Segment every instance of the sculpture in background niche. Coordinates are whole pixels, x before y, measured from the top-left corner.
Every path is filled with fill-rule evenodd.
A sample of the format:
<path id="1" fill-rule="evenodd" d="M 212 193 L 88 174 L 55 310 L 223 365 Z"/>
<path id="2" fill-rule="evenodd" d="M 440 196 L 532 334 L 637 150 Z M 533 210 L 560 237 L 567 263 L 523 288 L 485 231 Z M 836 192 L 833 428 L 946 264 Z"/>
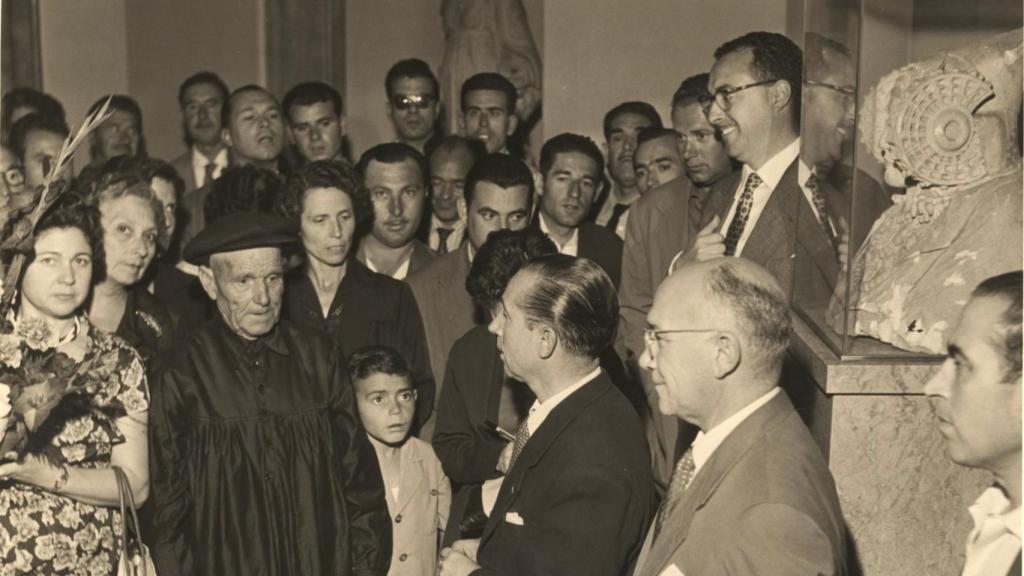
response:
<path id="1" fill-rule="evenodd" d="M 516 114 L 522 127 L 526 126 L 538 110 L 542 99 L 541 82 L 541 62 L 538 50 L 530 30 L 522 0 L 442 0 L 442 19 L 445 37 L 445 55 L 440 69 L 442 98 L 446 108 L 447 127 L 452 130 L 459 126 L 460 104 L 460 93 L 463 82 L 473 75 L 482 72 L 498 72 L 510 80 L 517 90 Z"/>
<path id="2" fill-rule="evenodd" d="M 1022 178 L 1020 154 L 1017 147 L 1018 116 L 1022 97 L 1021 33 L 1020 29 L 981 43 L 910 64 L 886 75 L 865 99 L 860 125 L 863 142 L 885 166 L 885 180 L 891 186 L 906 187 L 906 194 L 894 197 L 894 205 L 879 218 L 848 268 L 851 279 L 849 314 L 845 325 L 850 335 L 867 335 L 909 351 L 943 353 L 947 335 L 974 287 L 987 277 L 1022 268 Z M 843 332 L 842 281 L 829 310 L 832 329 Z"/>

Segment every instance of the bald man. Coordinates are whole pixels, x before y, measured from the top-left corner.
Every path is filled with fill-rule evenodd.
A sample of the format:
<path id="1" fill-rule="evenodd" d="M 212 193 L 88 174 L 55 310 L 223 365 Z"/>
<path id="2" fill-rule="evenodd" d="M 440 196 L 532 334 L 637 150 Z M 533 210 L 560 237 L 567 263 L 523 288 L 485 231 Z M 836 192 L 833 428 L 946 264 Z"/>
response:
<path id="1" fill-rule="evenodd" d="M 701 432 L 676 465 L 667 494 L 648 533 L 634 576 L 669 574 L 725 575 L 730 574 L 785 575 L 807 574 L 844 575 L 846 558 L 844 524 L 834 483 L 825 460 L 779 384 L 783 358 L 789 343 L 791 328 L 786 296 L 771 273 L 751 261 L 735 258 L 721 258 L 681 267 L 658 288 L 648 320 L 641 366 L 650 371 L 659 399 L 659 411 L 695 424 Z"/>

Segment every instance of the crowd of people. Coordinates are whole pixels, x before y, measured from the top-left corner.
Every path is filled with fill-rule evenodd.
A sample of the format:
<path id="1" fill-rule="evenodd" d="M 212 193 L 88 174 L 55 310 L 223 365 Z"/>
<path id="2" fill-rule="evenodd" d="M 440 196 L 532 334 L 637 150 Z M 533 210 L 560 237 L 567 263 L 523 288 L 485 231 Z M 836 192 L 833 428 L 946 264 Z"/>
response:
<path id="1" fill-rule="evenodd" d="M 5 269 L 19 252 L 27 257 L 0 347 L 0 367 L 15 369 L 44 353 L 62 360 L 84 384 L 77 403 L 61 400 L 39 428 L 29 427 L 27 450 L 0 463 L 0 574 L 114 574 L 119 564 L 118 469 L 127 477 L 159 575 L 226 574 L 480 575 L 847 574 L 855 564 L 837 490 L 825 459 L 783 388 L 792 331 L 789 306 L 795 286 L 831 293 L 847 256 L 863 239 L 850 238 L 847 222 L 875 217 L 892 202 L 878 187 L 855 204 L 830 196 L 840 145 L 801 147 L 801 102 L 819 102 L 808 117 L 847 131 L 853 91 L 830 64 L 849 56 L 835 42 L 809 42 L 804 52 L 780 33 L 753 32 L 721 44 L 709 72 L 684 79 L 671 98 L 670 128 L 648 101 L 623 101 L 603 117 L 604 146 L 573 132 L 547 137 L 535 162 L 522 148 L 514 84 L 497 72 L 477 73 L 462 84 L 452 135 L 442 129 L 439 80 L 421 59 L 400 60 L 385 75 L 386 110 L 396 136 L 350 160 L 346 151 L 346 114 L 339 92 L 323 82 L 298 83 L 281 99 L 257 84 L 230 89 L 213 71 L 185 78 L 178 96 L 188 150 L 170 162 L 148 157 L 140 106 L 127 95 L 102 96 L 91 109 L 111 111 L 89 138 L 90 163 L 76 173 L 57 164 L 69 128 L 61 104 L 50 95 L 20 87 L 3 96 L 0 214 L 5 239 L 26 227 L 44 184 L 64 192 L 34 225 L 28 246 L 6 246 Z M 953 462 L 992 471 L 997 482 L 977 503 L 964 574 L 1003 574 L 1020 566 L 1021 272 L 990 279 L 977 288 L 949 342 L 949 358 L 927 387 Z M 0 379 L 0 436 L 25 412 L 11 387 Z M 830 260 L 803 279 L 793 269 L 802 249 Z M 817 248 L 796 240 L 797 221 L 813 223 Z M 803 60 L 828 78 L 803 79 Z"/>

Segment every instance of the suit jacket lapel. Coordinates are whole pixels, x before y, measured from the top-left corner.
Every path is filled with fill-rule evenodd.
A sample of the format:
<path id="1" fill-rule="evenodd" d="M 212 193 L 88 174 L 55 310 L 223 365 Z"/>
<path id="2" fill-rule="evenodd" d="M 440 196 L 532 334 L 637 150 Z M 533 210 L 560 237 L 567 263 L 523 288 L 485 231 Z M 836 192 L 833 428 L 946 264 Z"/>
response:
<path id="1" fill-rule="evenodd" d="M 586 384 L 563 401 L 549 414 L 535 434 L 531 435 L 516 462 L 503 481 L 496 503 L 483 533 L 481 543 L 486 542 L 500 524 L 504 522 L 505 516 L 519 495 L 520 487 L 529 470 L 536 465 L 557 438 L 588 405 L 609 391 L 612 385 L 608 376 L 602 371 L 599 376 Z"/>
<path id="2" fill-rule="evenodd" d="M 720 221 L 724 221 L 735 199 L 742 174 L 742 170 L 737 170 L 713 185 L 712 190 L 702 212 L 700 228 L 702 229 L 713 220 L 715 215 L 719 216 Z M 694 239 L 700 230 L 696 230 L 693 235 Z M 725 236 L 724 231 L 719 231 Z"/>
<path id="3" fill-rule="evenodd" d="M 695 476 L 672 513 L 664 522 L 662 532 L 650 548 L 644 562 L 637 571 L 637 575 L 657 574 L 686 539 L 694 516 L 712 496 L 725 477 L 763 435 L 794 410 L 785 392 L 780 390 L 774 398 L 753 413 L 729 434 Z"/>
<path id="4" fill-rule="evenodd" d="M 744 246 L 741 256 L 762 264 L 774 257 L 778 257 L 781 251 L 791 254 L 794 248 L 792 235 L 795 229 L 795 223 L 802 194 L 797 181 L 797 171 L 798 163 L 795 159 L 786 171 L 773 191 Z"/>
<path id="5" fill-rule="evenodd" d="M 400 481 L 399 498 L 396 505 L 395 516 L 402 513 L 414 496 L 419 490 L 420 485 L 425 481 L 426 473 L 423 466 L 422 455 L 417 446 L 411 445 L 409 450 L 402 450 L 402 477 Z"/>

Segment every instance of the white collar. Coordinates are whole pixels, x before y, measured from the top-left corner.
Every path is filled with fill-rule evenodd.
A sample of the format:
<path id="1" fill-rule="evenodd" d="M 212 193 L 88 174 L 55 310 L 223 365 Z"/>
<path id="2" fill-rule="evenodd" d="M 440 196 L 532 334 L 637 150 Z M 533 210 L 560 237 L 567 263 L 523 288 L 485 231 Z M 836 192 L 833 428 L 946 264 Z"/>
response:
<path id="1" fill-rule="evenodd" d="M 436 214 L 431 213 L 431 226 L 430 231 L 435 234 L 438 228 L 444 228 L 452 230 L 454 233 L 464 229 L 466 224 L 465 221 L 460 218 L 453 223 L 450 224 L 439 220 L 436 215 Z"/>
<path id="2" fill-rule="evenodd" d="M 774 190 L 788 168 L 799 155 L 800 145 L 800 138 L 798 137 L 774 156 L 758 169 L 754 170 L 748 165 L 744 163 L 743 170 L 743 175 L 741 181 L 744 183 L 751 172 L 756 172 L 762 181 L 770 190 Z"/>
<path id="3" fill-rule="evenodd" d="M 702 431 L 697 434 L 692 446 L 695 469 L 699 470 L 732 431 L 759 408 L 764 405 L 780 393 L 781 389 L 777 386 L 766 393 L 723 421 L 706 433 Z"/>
<path id="4" fill-rule="evenodd" d="M 193 145 L 191 155 L 193 168 L 201 171 L 205 170 L 205 167 L 211 160 L 204 155 Z M 212 161 L 213 163 L 222 168 L 226 166 L 228 161 L 228 148 L 223 146 Z"/>
<path id="5" fill-rule="evenodd" d="M 1020 540 L 1021 536 L 1021 507 L 1010 510 L 1011 503 L 1001 488 L 997 486 L 991 486 L 983 492 L 969 508 L 969 512 L 974 521 L 975 527 L 981 526 L 988 517 L 993 517 L 998 522 L 1005 525 L 1006 529 Z"/>
<path id="6" fill-rule="evenodd" d="M 584 376 L 575 383 L 552 396 L 542 403 L 538 400 L 535 400 L 529 411 L 527 419 L 528 425 L 531 435 L 535 434 L 542 423 L 557 406 L 572 394 L 577 391 L 600 374 L 601 368 L 597 367 L 592 371 Z"/>
<path id="7" fill-rule="evenodd" d="M 546 224 L 546 216 L 543 212 L 539 212 L 539 224 L 541 231 L 551 239 L 558 249 L 559 253 L 575 256 L 578 256 L 579 238 L 579 227 L 575 228 L 571 237 L 565 244 L 561 245 L 551 236 L 548 226 Z"/>
<path id="8" fill-rule="evenodd" d="M 391 277 L 398 280 L 404 280 L 408 274 L 412 255 L 410 251 L 409 257 L 405 259 L 403 263 L 397 268 Z M 365 259 L 365 264 L 371 271 L 379 273 L 378 269 L 374 265 L 371 259 L 366 254 Z"/>

